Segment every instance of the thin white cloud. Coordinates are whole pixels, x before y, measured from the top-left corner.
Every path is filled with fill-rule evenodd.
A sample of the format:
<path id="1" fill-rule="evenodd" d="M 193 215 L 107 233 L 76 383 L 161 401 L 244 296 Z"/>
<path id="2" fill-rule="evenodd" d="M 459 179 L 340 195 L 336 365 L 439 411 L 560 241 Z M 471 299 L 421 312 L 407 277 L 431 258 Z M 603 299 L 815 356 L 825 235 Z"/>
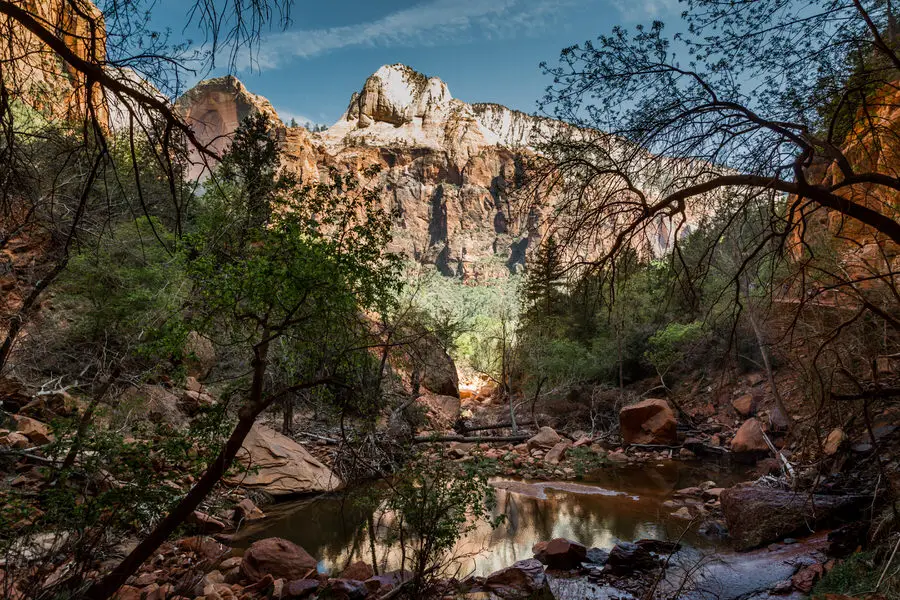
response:
<path id="1" fill-rule="evenodd" d="M 395 12 L 371 22 L 331 28 L 283 32 L 266 37 L 252 56 L 246 54 L 238 58 L 236 66 L 240 69 L 254 68 L 261 70 L 276 68 L 293 58 L 309 58 L 342 48 L 359 47 L 431 46 L 451 42 L 459 43 L 478 37 L 492 39 L 531 34 L 546 29 L 548 23 L 564 6 L 572 4 L 577 0 L 430 0 L 413 7 Z"/>
<path id="2" fill-rule="evenodd" d="M 293 119 L 297 124 L 302 126 L 308 124 L 315 126 L 321 124 L 318 119 L 312 118 L 288 109 L 284 109 L 276 107 L 276 112 L 281 120 L 286 124 L 290 124 Z"/>
<path id="3" fill-rule="evenodd" d="M 623 17 L 631 21 L 638 22 L 643 22 L 649 19 L 662 19 L 671 17 L 678 14 L 680 10 L 680 4 L 679 0 L 615 0 L 615 5 Z"/>

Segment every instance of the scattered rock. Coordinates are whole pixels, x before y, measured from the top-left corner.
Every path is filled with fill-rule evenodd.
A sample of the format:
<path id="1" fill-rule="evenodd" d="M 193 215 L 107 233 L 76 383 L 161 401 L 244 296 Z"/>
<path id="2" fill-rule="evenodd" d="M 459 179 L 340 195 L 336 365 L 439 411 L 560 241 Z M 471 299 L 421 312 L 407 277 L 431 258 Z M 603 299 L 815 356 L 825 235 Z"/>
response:
<path id="1" fill-rule="evenodd" d="M 310 596 L 319 588 L 319 581 L 315 579 L 300 579 L 290 581 L 285 585 L 282 598 L 290 600 L 300 600 Z"/>
<path id="2" fill-rule="evenodd" d="M 316 573 L 317 561 L 299 546 L 281 538 L 267 538 L 253 543 L 245 552 L 241 564 L 241 572 L 249 581 L 259 581 L 267 575 L 277 578 L 283 578 L 289 580 L 303 579 Z"/>
<path id="3" fill-rule="evenodd" d="M 204 533 L 218 533 L 223 531 L 226 529 L 226 525 L 221 521 L 207 514 L 200 511 L 195 511 L 185 520 L 189 524 L 194 525 L 196 529 Z"/>
<path id="4" fill-rule="evenodd" d="M 757 400 L 755 396 L 751 394 L 746 394 L 734 399 L 731 403 L 733 408 L 740 416 L 745 418 L 755 415 L 757 408 Z"/>
<path id="5" fill-rule="evenodd" d="M 416 403 L 427 411 L 431 427 L 438 430 L 451 429 L 460 416 L 461 406 L 461 401 L 458 397 L 445 395 L 431 394 L 427 394 L 417 398 Z"/>
<path id="6" fill-rule="evenodd" d="M 143 384 L 139 386 L 128 388 L 122 393 L 119 404 L 123 419 L 132 419 L 132 423 L 143 421 L 159 424 L 168 425 L 176 429 L 183 429 L 187 427 L 190 420 L 188 416 L 181 408 L 179 398 L 169 390 L 160 385 Z"/>
<path id="7" fill-rule="evenodd" d="M 240 521 L 253 521 L 265 518 L 264 512 L 260 509 L 248 498 L 243 498 L 236 506 L 234 516 L 235 520 Z"/>
<path id="8" fill-rule="evenodd" d="M 41 422 L 29 417 L 20 415 L 14 415 L 13 418 L 17 431 L 28 438 L 34 444 L 40 446 L 48 444 L 52 442 L 54 438 L 50 433 L 48 426 Z"/>
<path id="9" fill-rule="evenodd" d="M 553 446 L 553 447 L 544 457 L 545 462 L 551 465 L 557 465 L 564 460 L 567 451 L 571 445 L 569 442 L 562 441 Z"/>
<path id="10" fill-rule="evenodd" d="M 207 377 L 216 363 L 216 354 L 215 349 L 211 340 L 201 335 L 195 331 L 188 333 L 184 349 L 185 355 L 185 364 L 188 376 L 193 377 L 201 381 Z"/>
<path id="11" fill-rule="evenodd" d="M 764 438 L 761 422 L 755 418 L 751 418 L 743 423 L 736 433 L 731 443 L 731 450 L 736 453 L 757 454 L 769 452 L 769 448 Z"/>
<path id="12" fill-rule="evenodd" d="M 865 499 L 861 497 L 815 495 L 791 492 L 757 486 L 737 486 L 723 491 L 720 496 L 722 508 L 728 528 L 736 549 L 745 550 L 761 546 L 793 533 L 810 529 L 830 519 L 842 511 L 846 511 Z"/>
<path id="13" fill-rule="evenodd" d="M 27 448 L 30 444 L 29 438 L 19 432 L 10 432 L 0 437 L 0 446 L 18 449 Z"/>
<path id="14" fill-rule="evenodd" d="M 674 413 L 665 400 L 659 399 L 648 399 L 636 404 L 624 407 L 619 412 L 620 427 L 622 438 L 626 444 L 652 444 L 671 445 L 677 441 L 676 420 Z"/>
<path id="15" fill-rule="evenodd" d="M 453 442 L 450 443 L 448 451 L 448 455 L 452 458 L 463 458 L 467 456 L 475 446 L 475 443 Z"/>
<path id="16" fill-rule="evenodd" d="M 227 484 L 260 489 L 274 496 L 279 496 L 312 492 L 334 491 L 341 486 L 341 481 L 330 469 L 308 453 L 303 446 L 291 439 L 263 425 L 255 424 L 249 432 L 237 457 L 242 464 L 253 469 L 251 473 L 239 473 L 226 479 Z"/>
<path id="17" fill-rule="evenodd" d="M 183 550 L 193 552 L 202 558 L 213 561 L 222 558 L 225 554 L 229 552 L 228 548 L 210 537 L 204 536 L 191 536 L 193 537 L 184 538 L 178 541 L 177 546 Z"/>
<path id="18" fill-rule="evenodd" d="M 363 581 L 370 579 L 375 575 L 373 567 L 363 561 L 357 561 L 348 566 L 340 575 L 340 579 L 345 579 Z"/>
<path id="19" fill-rule="evenodd" d="M 673 517 L 684 520 L 692 520 L 693 516 L 691 512 L 688 507 L 684 506 L 672 513 Z"/>
<path id="20" fill-rule="evenodd" d="M 835 428 L 828 435 L 823 445 L 823 453 L 827 456 L 835 456 L 847 439 L 847 436 L 843 430 L 839 428 Z"/>
<path id="21" fill-rule="evenodd" d="M 815 584 L 822 576 L 824 572 L 823 566 L 819 563 L 803 567 L 792 577 L 791 582 L 794 588 L 803 593 L 807 594 L 811 592 Z"/>
<path id="22" fill-rule="evenodd" d="M 324 588 L 321 595 L 323 597 L 335 600 L 364 600 L 368 594 L 368 591 L 365 584 L 361 581 L 340 578 L 338 579 L 329 579 Z"/>
<path id="23" fill-rule="evenodd" d="M 179 402 L 178 407 L 186 414 L 192 417 L 196 415 L 202 410 L 210 407 L 215 404 L 215 399 L 210 395 L 204 392 L 189 390 L 185 390 Z"/>
<path id="24" fill-rule="evenodd" d="M 725 539 L 728 535 L 728 530 L 724 523 L 716 520 L 705 521 L 698 529 L 698 532 L 708 538 L 715 539 Z"/>
<path id="25" fill-rule="evenodd" d="M 538 433 L 527 441 L 527 446 L 529 450 L 540 449 L 550 449 L 560 443 L 561 439 L 557 432 L 550 427 L 544 426 L 539 429 Z"/>

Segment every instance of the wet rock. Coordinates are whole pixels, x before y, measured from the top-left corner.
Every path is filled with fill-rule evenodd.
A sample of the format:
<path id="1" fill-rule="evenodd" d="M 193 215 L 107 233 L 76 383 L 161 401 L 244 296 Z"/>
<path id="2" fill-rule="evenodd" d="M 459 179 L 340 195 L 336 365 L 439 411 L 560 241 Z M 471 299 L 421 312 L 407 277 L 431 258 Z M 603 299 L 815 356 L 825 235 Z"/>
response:
<path id="1" fill-rule="evenodd" d="M 557 538 L 547 542 L 540 542 L 532 548 L 533 553 L 538 561 L 548 566 L 548 568 L 562 570 L 568 570 L 576 568 L 587 559 L 587 550 L 585 546 L 579 543 L 563 538 Z"/>
<path id="2" fill-rule="evenodd" d="M 659 444 L 668 445 L 673 444 L 677 441 L 676 420 L 674 413 L 665 400 L 659 399 L 648 399 L 636 404 L 624 407 L 619 411 L 620 428 L 623 441 L 627 444 Z"/>
<path id="3" fill-rule="evenodd" d="M 371 578 L 375 575 L 373 567 L 363 561 L 358 561 L 353 563 L 341 572 L 340 578 L 361 581 L 365 581 Z"/>
<path id="4" fill-rule="evenodd" d="M 755 414 L 757 407 L 757 399 L 751 394 L 745 394 L 731 401 L 733 409 L 742 417 L 746 418 Z"/>
<path id="5" fill-rule="evenodd" d="M 826 521 L 841 511 L 851 508 L 863 499 L 859 497 L 812 495 L 755 486 L 739 486 L 724 490 L 720 497 L 722 508 L 728 528 L 736 549 L 745 550 L 761 546 L 796 532 L 806 530 Z"/>
<path id="6" fill-rule="evenodd" d="M 609 551 L 594 547 L 587 550 L 586 555 L 586 561 L 594 565 L 605 565 L 609 557 Z"/>
<path id="7" fill-rule="evenodd" d="M 547 600 L 553 600 L 553 596 L 542 564 L 535 558 L 516 562 L 512 566 L 495 572 L 487 576 L 484 586 L 489 591 L 506 600 L 520 599 Z"/>
<path id="8" fill-rule="evenodd" d="M 316 573 L 317 561 L 299 546 L 281 538 L 267 538 L 253 543 L 245 552 L 241 564 L 241 572 L 249 581 L 259 581 L 267 575 L 277 578 L 283 578 L 289 580 L 303 579 Z"/>
<path id="9" fill-rule="evenodd" d="M 706 537 L 713 539 L 725 539 L 728 535 L 728 530 L 724 523 L 716 520 L 705 521 L 698 529 L 698 532 Z"/>
<path id="10" fill-rule="evenodd" d="M 553 446 L 553 447 L 544 457 L 545 462 L 551 465 L 557 465 L 564 460 L 567 452 L 571 445 L 569 442 L 562 441 Z"/>
<path id="11" fill-rule="evenodd" d="M 290 600 L 300 600 L 309 597 L 319 589 L 319 581 L 315 579 L 300 579 L 290 581 L 284 586 L 282 598 Z"/>
<path id="12" fill-rule="evenodd" d="M 669 541 L 652 539 L 640 539 L 634 542 L 636 545 L 652 553 L 659 554 L 670 554 L 676 552 L 681 549 L 681 545 L 678 543 Z"/>
<path id="13" fill-rule="evenodd" d="M 609 555 L 606 565 L 608 570 L 616 574 L 624 574 L 639 570 L 645 570 L 652 569 L 658 566 L 658 562 L 647 549 L 641 547 L 636 544 L 628 542 L 620 542 L 614 546 Z"/>
<path id="14" fill-rule="evenodd" d="M 367 586 L 361 581 L 340 578 L 338 579 L 329 579 L 322 592 L 321 596 L 335 600 L 364 600 L 368 594 Z"/>
<path id="15" fill-rule="evenodd" d="M 754 454 L 762 454 L 768 452 L 769 448 L 763 436 L 762 424 L 758 419 L 752 418 L 743 423 L 736 433 L 731 443 L 731 449 L 733 453 Z"/>

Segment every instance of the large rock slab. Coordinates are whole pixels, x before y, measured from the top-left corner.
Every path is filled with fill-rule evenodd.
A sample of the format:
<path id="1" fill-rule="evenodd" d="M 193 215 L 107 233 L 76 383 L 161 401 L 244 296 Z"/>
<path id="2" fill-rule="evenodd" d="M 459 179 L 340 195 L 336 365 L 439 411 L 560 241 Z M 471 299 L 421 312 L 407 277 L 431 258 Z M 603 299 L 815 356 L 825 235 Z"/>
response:
<path id="1" fill-rule="evenodd" d="M 677 442 L 677 421 L 674 413 L 665 400 L 661 399 L 648 399 L 641 402 L 622 408 L 619 413 L 620 429 L 623 440 L 626 444 L 651 444 L 670 445 Z"/>
<path id="2" fill-rule="evenodd" d="M 498 596 L 507 600 L 520 599 L 541 600 L 552 600 L 553 596 L 542 564 L 535 558 L 516 562 L 511 566 L 488 575 L 485 581 L 484 587 Z"/>
<path id="3" fill-rule="evenodd" d="M 721 506 L 734 547 L 739 550 L 752 549 L 793 534 L 808 533 L 817 526 L 834 519 L 842 511 L 847 511 L 866 499 L 862 497 L 840 496 L 800 493 L 756 486 L 737 486 L 723 491 L 720 496 Z"/>
<path id="4" fill-rule="evenodd" d="M 249 580 L 255 582 L 261 580 L 269 575 L 276 579 L 282 578 L 289 581 L 299 579 L 303 579 L 316 574 L 318 562 L 301 547 L 285 539 L 272 537 L 254 542 L 245 552 L 240 567 L 242 574 Z"/>
<path id="5" fill-rule="evenodd" d="M 305 493 L 333 491 L 339 488 L 342 484 L 341 480 L 326 466 L 306 451 L 304 447 L 295 441 L 263 425 L 255 424 L 249 433 L 237 457 L 241 464 L 254 470 L 247 473 L 239 473 L 225 479 L 228 484 L 261 489 L 274 496 L 280 496 Z"/>

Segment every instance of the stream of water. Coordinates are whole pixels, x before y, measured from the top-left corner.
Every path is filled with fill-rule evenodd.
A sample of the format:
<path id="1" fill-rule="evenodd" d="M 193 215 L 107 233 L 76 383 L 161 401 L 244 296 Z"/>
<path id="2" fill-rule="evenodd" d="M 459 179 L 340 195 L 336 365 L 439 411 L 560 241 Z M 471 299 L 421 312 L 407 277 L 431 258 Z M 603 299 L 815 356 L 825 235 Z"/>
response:
<path id="1" fill-rule="evenodd" d="M 675 490 L 711 480 L 724 487 L 743 479 L 742 474 L 728 468 L 705 465 L 701 468 L 681 463 L 668 462 L 663 464 L 600 469 L 580 482 L 533 482 L 498 479 L 492 483 L 497 490 L 497 513 L 506 514 L 506 522 L 496 529 L 482 523 L 458 543 L 455 554 L 461 577 L 470 573 L 484 575 L 532 556 L 531 548 L 536 542 L 561 537 L 577 540 L 589 547 L 609 549 L 619 540 L 631 541 L 642 538 L 677 539 L 685 528 L 686 522 L 672 517 L 663 503 Z M 283 504 L 266 509 L 269 518 L 242 531 L 235 543 L 245 546 L 257 539 L 276 536 L 291 540 L 319 559 L 319 570 L 324 573 L 338 573 L 356 559 L 377 563 L 380 571 L 399 568 L 400 546 L 377 540 L 373 547 L 366 532 L 367 514 L 345 495 L 332 495 Z M 691 533 L 683 539 L 691 549 L 716 551 L 724 543 Z"/>

